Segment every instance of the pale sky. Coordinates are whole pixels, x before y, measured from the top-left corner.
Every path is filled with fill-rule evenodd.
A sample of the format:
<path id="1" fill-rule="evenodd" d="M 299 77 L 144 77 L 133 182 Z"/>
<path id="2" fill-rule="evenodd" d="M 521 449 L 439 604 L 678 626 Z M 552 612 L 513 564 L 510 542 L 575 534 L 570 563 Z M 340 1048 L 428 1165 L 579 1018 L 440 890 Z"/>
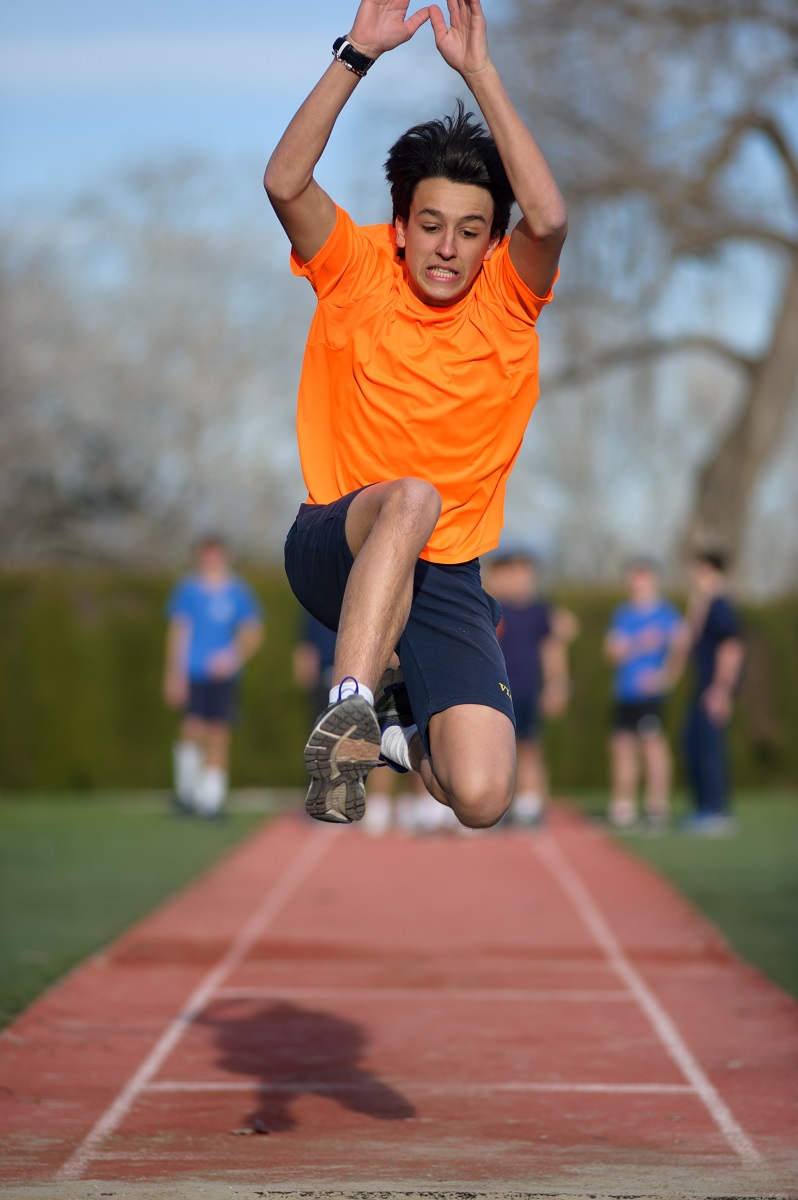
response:
<path id="1" fill-rule="evenodd" d="M 229 161 L 250 160 L 258 172 L 288 120 L 328 63 L 332 40 L 349 29 L 357 6 L 349 0 L 309 0 L 279 6 L 268 0 L 190 0 L 141 0 L 135 5 L 112 5 L 94 0 L 0 0 L 0 217 L 33 196 L 70 194 L 122 165 L 188 150 Z M 439 58 L 428 26 L 409 44 L 381 60 L 376 71 L 362 84 L 335 132 L 340 146 L 352 151 L 356 130 L 374 111 L 389 115 L 398 89 L 404 94 L 397 108 L 396 133 L 429 114 L 429 98 L 439 94 L 455 96 L 459 82 Z M 414 107 L 428 100 L 417 117 Z"/>

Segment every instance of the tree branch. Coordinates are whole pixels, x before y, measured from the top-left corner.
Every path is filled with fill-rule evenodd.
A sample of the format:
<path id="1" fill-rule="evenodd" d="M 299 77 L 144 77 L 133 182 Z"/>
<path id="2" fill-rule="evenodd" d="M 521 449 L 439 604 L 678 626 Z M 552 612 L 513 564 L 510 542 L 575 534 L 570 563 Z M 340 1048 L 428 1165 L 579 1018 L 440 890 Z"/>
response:
<path id="1" fill-rule="evenodd" d="M 542 379 L 542 386 L 549 389 L 555 389 L 582 383 L 592 378 L 597 374 L 636 365 L 671 354 L 690 352 L 707 353 L 723 359 L 752 376 L 760 368 L 760 359 L 745 355 L 735 350 L 720 340 L 707 335 L 682 335 L 674 338 L 652 338 L 635 343 L 611 348 L 603 352 L 586 358 Z"/>

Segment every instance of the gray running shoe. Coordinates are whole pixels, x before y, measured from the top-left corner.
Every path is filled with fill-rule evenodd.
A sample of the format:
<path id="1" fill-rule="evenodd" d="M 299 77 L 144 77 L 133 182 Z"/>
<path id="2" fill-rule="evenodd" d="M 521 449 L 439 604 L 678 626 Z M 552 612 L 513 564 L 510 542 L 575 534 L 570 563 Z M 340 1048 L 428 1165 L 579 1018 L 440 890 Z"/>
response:
<path id="1" fill-rule="evenodd" d="M 313 818 L 329 822 L 348 823 L 362 819 L 365 809 L 365 777 L 371 769 L 380 765 L 380 730 L 374 710 L 365 698 L 356 694 L 331 704 L 319 717 L 310 735 L 304 751 L 304 762 L 311 780 L 305 803 L 307 813 Z"/>

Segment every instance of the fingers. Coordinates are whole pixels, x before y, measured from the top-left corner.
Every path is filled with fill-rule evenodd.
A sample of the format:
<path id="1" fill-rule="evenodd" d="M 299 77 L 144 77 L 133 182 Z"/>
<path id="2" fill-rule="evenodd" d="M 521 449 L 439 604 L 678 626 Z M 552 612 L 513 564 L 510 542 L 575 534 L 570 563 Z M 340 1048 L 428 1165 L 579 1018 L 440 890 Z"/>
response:
<path id="1" fill-rule="evenodd" d="M 448 32 L 448 27 L 442 12 L 438 5 L 431 5 L 428 10 L 430 21 L 436 41 L 445 37 Z"/>
<path id="2" fill-rule="evenodd" d="M 404 23 L 409 37 L 412 37 L 415 33 L 426 21 L 432 17 L 432 11 L 430 7 L 423 7 L 410 17 L 406 18 Z"/>

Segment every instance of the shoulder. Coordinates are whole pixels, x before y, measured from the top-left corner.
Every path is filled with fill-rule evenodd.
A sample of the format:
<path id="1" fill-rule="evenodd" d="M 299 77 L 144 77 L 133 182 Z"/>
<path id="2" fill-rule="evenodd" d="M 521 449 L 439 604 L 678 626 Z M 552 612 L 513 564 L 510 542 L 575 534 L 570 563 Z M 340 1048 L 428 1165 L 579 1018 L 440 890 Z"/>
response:
<path id="1" fill-rule="evenodd" d="M 241 577 L 236 575 L 231 579 L 231 589 L 235 597 L 239 602 L 251 607 L 260 607 L 258 599 L 252 586 L 246 580 Z"/>
<path id="2" fill-rule="evenodd" d="M 523 281 L 512 263 L 509 251 L 509 236 L 499 244 L 489 259 L 485 261 L 476 282 L 475 295 L 503 316 L 505 320 L 515 321 L 526 327 L 534 326 L 541 311 L 552 300 L 553 288 L 543 297 L 536 296 Z"/>
<path id="3" fill-rule="evenodd" d="M 336 207 L 336 223 L 330 236 L 313 258 L 304 263 L 293 250 L 291 256 L 291 268 L 294 274 L 308 278 L 321 301 L 335 289 L 337 294 L 342 285 L 352 280 L 386 277 L 401 269 L 396 256 L 394 228 L 389 224 L 358 226 L 344 209 Z"/>
<path id="4" fill-rule="evenodd" d="M 169 598 L 169 606 L 173 609 L 177 607 L 184 606 L 191 602 L 195 597 L 197 590 L 196 580 L 190 576 L 186 576 L 175 583 L 171 591 Z"/>

